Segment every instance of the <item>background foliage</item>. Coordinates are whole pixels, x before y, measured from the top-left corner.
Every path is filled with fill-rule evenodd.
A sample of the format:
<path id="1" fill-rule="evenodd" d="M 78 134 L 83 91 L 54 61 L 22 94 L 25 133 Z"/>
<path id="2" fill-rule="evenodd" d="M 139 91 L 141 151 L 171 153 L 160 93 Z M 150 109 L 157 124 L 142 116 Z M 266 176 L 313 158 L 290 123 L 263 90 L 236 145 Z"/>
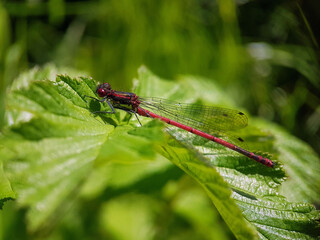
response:
<path id="1" fill-rule="evenodd" d="M 205 76 L 223 89 L 219 94 L 228 96 L 226 101 L 235 102 L 235 106 L 245 109 L 252 114 L 278 123 L 290 132 L 308 142 L 316 151 L 320 153 L 319 122 L 319 82 L 318 31 L 319 17 L 316 10 L 320 8 L 317 1 L 300 2 L 296 1 L 198 1 L 192 0 L 182 1 L 150 1 L 146 0 L 130 1 L 125 0 L 81 1 L 48 0 L 50 1 L 3 1 L 0 5 L 0 102 L 1 126 L 5 124 L 4 120 L 5 90 L 21 72 L 32 67 L 52 62 L 59 67 L 59 73 L 70 72 L 67 68 L 77 68 L 77 75 L 84 73 L 93 77 L 101 82 L 110 82 L 114 88 L 121 90 L 130 90 L 132 79 L 141 64 L 145 64 L 157 74 L 168 79 L 173 79 L 180 74 L 189 74 Z M 62 221 L 59 231 L 52 232 L 49 227 L 39 235 L 50 233 L 52 238 L 61 236 L 78 238 L 94 234 L 95 225 L 86 225 L 94 218 L 91 212 L 102 211 L 99 223 L 106 223 L 110 228 L 99 236 L 111 235 L 118 239 L 129 238 L 130 231 L 123 232 L 113 219 L 120 215 L 119 211 L 125 211 L 127 216 L 140 214 L 141 223 L 135 224 L 147 226 L 142 234 L 150 236 L 150 217 L 168 202 L 156 202 L 147 195 L 130 193 L 137 186 L 131 186 L 126 194 L 121 195 L 116 188 L 101 199 L 89 200 L 83 204 L 90 207 L 85 211 L 82 204 L 76 203 Z M 192 232 L 200 238 L 208 231 L 202 226 L 215 226 L 216 236 L 227 238 L 232 235 L 219 216 L 212 208 L 205 197 L 195 198 L 204 194 L 196 187 L 181 193 L 181 202 L 193 195 L 190 200 L 197 203 L 180 203 L 197 205 L 210 215 L 207 225 L 201 222 L 201 217 L 194 216 L 202 210 L 186 212 L 186 207 L 171 218 L 173 222 L 162 228 L 169 235 L 183 238 L 190 233 L 184 231 L 191 223 L 198 231 Z M 297 168 L 286 167 L 291 181 L 284 182 L 289 186 L 283 188 L 284 195 L 292 201 L 304 201 L 316 203 L 319 195 L 313 186 L 314 180 L 307 177 L 313 173 L 304 170 L 310 165 L 307 160 L 319 161 L 317 157 L 306 155 L 306 163 Z M 16 232 L 15 229 L 22 229 L 26 227 L 22 219 L 25 214 L 24 210 L 12 211 L 17 207 L 11 202 L 4 208 L 2 221 L 4 236 L 25 238 L 26 231 Z M 190 179 L 180 178 L 178 183 L 168 184 L 162 191 L 168 196 L 185 185 L 194 186 Z M 286 145 L 289 150 L 280 152 L 285 158 L 290 159 L 299 152 L 290 151 L 290 141 L 286 141 L 287 135 L 283 133 L 278 144 Z M 38 80 L 56 72 L 49 67 L 47 71 L 39 73 Z M 297 195 L 285 191 L 298 184 L 302 185 Z M 169 176 L 181 177 L 182 173 L 176 169 Z M 138 231 L 136 226 L 130 226 L 131 231 Z M 304 153 L 310 151 L 305 149 L 300 151 Z M 231 105 L 225 101 L 222 105 Z M 116 236 L 127 233 L 128 236 Z M 85 229 L 83 225 L 92 227 Z M 97 203 L 101 208 L 94 207 Z"/>

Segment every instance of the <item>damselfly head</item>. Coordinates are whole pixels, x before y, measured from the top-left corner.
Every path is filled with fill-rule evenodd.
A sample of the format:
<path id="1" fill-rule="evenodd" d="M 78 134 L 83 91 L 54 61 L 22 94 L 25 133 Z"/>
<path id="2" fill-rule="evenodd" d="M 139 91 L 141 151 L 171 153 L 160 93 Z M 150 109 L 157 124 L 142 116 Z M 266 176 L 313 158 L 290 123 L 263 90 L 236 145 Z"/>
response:
<path id="1" fill-rule="evenodd" d="M 109 83 L 105 83 L 98 85 L 96 91 L 96 92 L 99 96 L 100 97 L 105 97 L 109 92 L 110 94 L 111 88 L 111 87 Z"/>

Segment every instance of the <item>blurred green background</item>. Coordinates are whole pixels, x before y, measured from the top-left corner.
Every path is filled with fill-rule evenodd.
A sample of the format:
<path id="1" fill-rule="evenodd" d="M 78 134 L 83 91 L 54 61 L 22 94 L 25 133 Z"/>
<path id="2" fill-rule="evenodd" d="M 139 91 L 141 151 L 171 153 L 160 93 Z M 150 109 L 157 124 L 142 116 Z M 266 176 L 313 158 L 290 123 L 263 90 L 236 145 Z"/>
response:
<path id="1" fill-rule="evenodd" d="M 33 67 L 53 63 L 59 67 L 71 67 L 102 82 L 110 82 L 115 90 L 131 90 L 132 78 L 136 76 L 138 67 L 143 64 L 161 77 L 172 79 L 181 74 L 190 74 L 203 76 L 220 84 L 225 90 L 225 94 L 234 98 L 239 105 L 250 113 L 280 124 L 293 134 L 306 141 L 320 154 L 320 103 L 319 40 L 320 30 L 319 1 L 293 1 L 289 0 L 273 1 L 222 0 L 218 1 L 202 0 L 163 0 L 159 1 L 141 0 L 132 1 L 126 0 L 77 1 L 55 0 L 43 1 L 39 0 L 0 2 L 0 118 L 2 125 L 5 99 L 5 90 L 20 73 Z M 138 201 L 152 205 L 152 200 L 145 197 L 133 195 L 106 204 L 103 209 L 107 210 L 112 205 L 115 209 L 127 204 L 132 200 L 141 211 L 146 222 L 153 213 L 142 211 L 146 206 Z M 64 230 L 67 237 L 78 223 L 69 224 Z M 111 221 L 113 212 L 109 212 L 104 221 Z M 178 226 L 187 224 L 179 219 L 174 219 Z"/>
<path id="2" fill-rule="evenodd" d="M 225 92 L 236 99 L 239 105 L 247 109 L 250 113 L 279 123 L 297 136 L 305 140 L 320 152 L 319 129 L 320 125 L 319 90 L 319 46 L 317 41 L 319 36 L 319 15 L 317 11 L 320 7 L 319 1 L 252 1 L 240 0 L 236 1 L 182 0 L 173 1 L 169 0 L 156 1 L 140 0 L 133 1 L 123 0 L 77 1 L 53 0 L 46 1 L 36 0 L 27 1 L 3 1 L 0 5 L 0 71 L 2 92 L 21 71 L 50 62 L 54 63 L 58 66 L 71 67 L 83 72 L 102 82 L 110 82 L 116 89 L 129 90 L 138 67 L 143 63 L 156 74 L 170 80 L 181 74 L 193 74 L 207 77 L 219 83 L 225 88 Z"/>

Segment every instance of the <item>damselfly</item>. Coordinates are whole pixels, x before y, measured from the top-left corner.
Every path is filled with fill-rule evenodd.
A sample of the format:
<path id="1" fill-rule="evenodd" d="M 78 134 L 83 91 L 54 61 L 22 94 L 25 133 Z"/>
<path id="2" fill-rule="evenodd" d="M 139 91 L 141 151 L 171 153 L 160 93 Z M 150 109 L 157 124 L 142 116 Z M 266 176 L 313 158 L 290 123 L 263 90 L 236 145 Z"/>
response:
<path id="1" fill-rule="evenodd" d="M 101 102 L 106 101 L 113 112 L 102 112 L 105 113 L 115 113 L 115 108 L 123 110 L 129 113 L 137 114 L 141 116 L 159 119 L 169 124 L 187 131 L 222 145 L 262 164 L 269 167 L 274 167 L 274 163 L 269 159 L 253 153 L 215 136 L 211 134 L 216 131 L 223 131 L 240 129 L 247 125 L 247 117 L 240 111 L 216 107 L 191 104 L 182 104 L 158 98 L 146 98 L 140 97 L 133 93 L 127 92 L 116 91 L 112 89 L 109 83 L 103 83 L 97 87 L 96 92 L 101 99 L 87 96 Z"/>

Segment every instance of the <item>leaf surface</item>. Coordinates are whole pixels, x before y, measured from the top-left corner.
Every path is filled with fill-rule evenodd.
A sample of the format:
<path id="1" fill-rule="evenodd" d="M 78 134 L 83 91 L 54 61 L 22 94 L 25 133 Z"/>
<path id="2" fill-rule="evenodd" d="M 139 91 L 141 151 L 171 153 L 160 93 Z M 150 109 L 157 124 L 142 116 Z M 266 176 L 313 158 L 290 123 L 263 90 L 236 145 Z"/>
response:
<path id="1" fill-rule="evenodd" d="M 309 203 L 296 202 L 293 191 L 283 191 L 286 197 L 290 193 L 290 202 L 279 192 L 280 186 L 285 183 L 286 177 L 281 164 L 286 153 L 284 139 L 277 137 L 279 131 L 275 129 L 271 133 L 257 129 L 264 124 L 258 124 L 222 137 L 232 141 L 238 134 L 246 139 L 250 150 L 271 156 L 278 164 L 273 170 L 217 144 L 181 130 L 169 127 L 164 135 L 162 131 L 164 124 L 156 120 L 140 117 L 143 127 L 139 126 L 137 119 L 119 110 L 114 115 L 103 114 L 95 115 L 91 112 L 109 110 L 108 105 L 85 97 L 85 95 L 95 97 L 96 81 L 87 77 L 75 78 L 65 75 L 59 75 L 56 79 L 46 80 L 38 80 L 45 75 L 36 71 L 28 76 L 29 81 L 17 80 L 8 95 L 7 108 L 7 126 L 1 139 L 0 153 L 4 171 L 6 180 L 1 188 L 2 200 L 7 196 L 14 196 L 10 186 L 16 194 L 19 205 L 27 208 L 28 227 L 30 231 L 37 231 L 54 219 L 74 200 L 79 196 L 90 197 L 101 195 L 107 186 L 128 186 L 133 182 L 137 183 L 142 179 L 168 169 L 168 163 L 164 164 L 160 154 L 168 159 L 197 181 L 205 190 L 213 203 L 237 239 L 252 239 L 256 238 L 267 239 L 313 239 L 319 232 L 319 212 Z M 227 98 L 221 89 L 208 80 L 197 77 L 183 76 L 176 82 L 165 81 L 154 75 L 143 66 L 139 71 L 139 79 L 135 81 L 135 93 L 139 95 L 161 97 L 181 102 L 194 102 L 208 104 L 216 103 L 220 106 L 233 106 L 233 101 Z M 131 171 L 124 173 L 113 168 L 117 163 L 134 166 Z M 296 153 L 295 164 L 310 164 L 307 159 L 303 160 L 300 155 Z M 304 200 L 308 192 L 297 194 L 297 199 Z M 143 167 L 138 166 L 142 162 L 148 164 Z M 311 151 L 310 156 L 317 158 Z M 316 196 L 315 190 L 311 199 Z M 301 176 L 300 181 L 305 181 Z"/>

